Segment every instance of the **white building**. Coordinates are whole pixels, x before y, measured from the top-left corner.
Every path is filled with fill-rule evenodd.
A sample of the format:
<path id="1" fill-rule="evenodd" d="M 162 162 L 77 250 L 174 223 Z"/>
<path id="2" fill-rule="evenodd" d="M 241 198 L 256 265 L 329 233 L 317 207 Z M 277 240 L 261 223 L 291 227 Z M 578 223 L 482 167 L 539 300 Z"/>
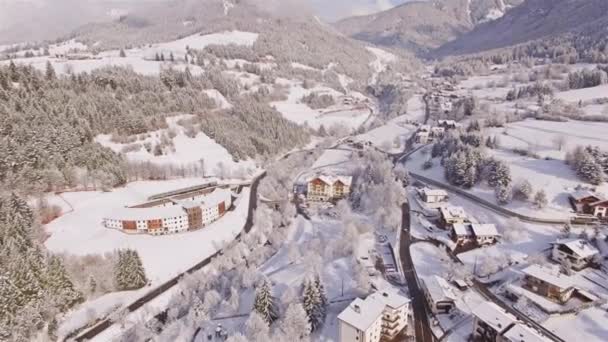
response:
<path id="1" fill-rule="evenodd" d="M 186 197 L 182 196 L 180 200 L 167 199 L 154 201 L 131 207 L 126 207 L 114 209 L 103 218 L 102 222 L 105 227 L 112 229 L 118 229 L 126 233 L 144 233 L 155 235 L 173 234 L 201 228 L 217 220 L 225 214 L 232 204 L 232 192 L 228 189 L 217 188 L 213 192 Z"/>
<path id="2" fill-rule="evenodd" d="M 410 309 L 410 299 L 400 294 L 398 290 L 390 288 L 373 293 L 364 300 L 358 298 L 351 303 L 347 308 L 338 315 L 339 325 L 339 342 L 361 341 L 366 342 L 378 342 L 382 339 L 394 339 L 407 326 Z"/>
<path id="3" fill-rule="evenodd" d="M 571 263 L 573 269 L 577 270 L 581 270 L 587 267 L 600 252 L 587 241 L 582 239 L 565 239 L 563 240 L 559 240 L 552 244 L 553 245 L 552 254 L 552 259 L 561 264 L 567 260 Z"/>
<path id="4" fill-rule="evenodd" d="M 460 224 L 464 223 L 469 222 L 468 216 L 463 208 L 456 206 L 447 205 L 439 208 L 440 218 L 441 223 L 443 227 L 447 229 L 454 224 Z"/>
<path id="5" fill-rule="evenodd" d="M 516 323 L 499 337 L 499 342 L 552 342 L 551 339 L 542 335 L 535 330 L 527 326 L 522 323 Z"/>
<path id="6" fill-rule="evenodd" d="M 420 196 L 425 203 L 437 203 L 445 201 L 448 197 L 448 193 L 444 190 L 440 189 L 435 189 L 423 188 L 423 189 L 419 191 Z"/>
<path id="7" fill-rule="evenodd" d="M 508 329 L 517 321 L 516 317 L 508 313 L 493 302 L 483 302 L 483 303 L 474 308 L 472 312 L 475 318 L 474 323 L 473 336 L 473 340 L 478 341 L 497 341 L 499 336 L 503 334 Z"/>
<path id="8" fill-rule="evenodd" d="M 496 226 L 493 224 L 477 224 L 475 223 L 470 225 L 473 232 L 474 237 L 478 245 L 483 246 L 481 245 L 486 245 L 493 244 L 497 242 L 500 235 L 497 230 Z"/>
<path id="9" fill-rule="evenodd" d="M 435 275 L 433 276 L 423 278 L 425 279 L 420 279 L 423 291 L 424 291 L 426 301 L 434 314 L 449 313 L 455 306 L 456 296 L 452 288 L 444 278 Z"/>

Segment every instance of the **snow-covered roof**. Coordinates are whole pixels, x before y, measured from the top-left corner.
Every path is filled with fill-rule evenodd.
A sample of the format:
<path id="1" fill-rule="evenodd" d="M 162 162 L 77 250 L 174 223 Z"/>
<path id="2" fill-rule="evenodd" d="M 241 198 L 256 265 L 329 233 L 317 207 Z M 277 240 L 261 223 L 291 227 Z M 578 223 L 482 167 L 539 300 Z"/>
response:
<path id="1" fill-rule="evenodd" d="M 345 185 L 350 186 L 352 182 L 352 176 L 344 176 L 324 175 L 318 175 L 320 176 L 315 176 L 308 179 L 308 183 L 316 179 L 318 179 L 326 183 L 326 184 L 330 184 L 332 185 L 339 181 L 343 183 Z"/>
<path id="2" fill-rule="evenodd" d="M 120 208 L 114 209 L 105 216 L 105 218 L 124 221 L 135 221 L 154 220 L 178 217 L 186 214 L 182 206 L 176 205 L 163 207 L 137 208 Z"/>
<path id="3" fill-rule="evenodd" d="M 453 120 L 438 120 L 438 124 L 445 124 L 450 125 L 454 125 L 457 123 Z"/>
<path id="4" fill-rule="evenodd" d="M 518 322 L 503 334 L 503 336 L 507 341 L 514 342 L 548 342 L 552 341 L 552 340 L 540 334 L 535 330 L 523 324 Z"/>
<path id="5" fill-rule="evenodd" d="M 592 257 L 597 254 L 599 254 L 599 250 L 592 246 L 588 241 L 581 239 L 571 239 L 558 240 L 553 244 L 559 245 L 563 245 L 569 248 L 570 250 L 581 258 L 585 258 Z"/>
<path id="6" fill-rule="evenodd" d="M 587 198 L 592 197 L 596 198 L 601 199 L 601 197 L 594 193 L 588 190 L 577 190 L 571 194 L 571 197 L 577 201 L 583 200 L 583 199 Z"/>
<path id="7" fill-rule="evenodd" d="M 442 301 L 453 301 L 457 298 L 451 287 L 445 279 L 441 277 L 434 275 L 435 276 L 426 277 L 422 279 L 422 281 L 432 300 L 435 303 Z"/>
<path id="8" fill-rule="evenodd" d="M 423 125 L 419 126 L 419 131 L 428 131 L 426 132 L 430 131 L 431 127 L 430 125 Z"/>
<path id="9" fill-rule="evenodd" d="M 367 300 L 371 299 L 380 302 L 389 307 L 393 309 L 397 309 L 402 307 L 410 303 L 410 299 L 403 294 L 397 289 L 391 287 L 381 290 L 370 295 Z"/>
<path id="10" fill-rule="evenodd" d="M 469 230 L 470 226 L 470 224 L 454 224 L 453 227 L 453 229 L 456 235 L 461 236 L 471 236 L 473 235 L 471 230 Z"/>
<path id="11" fill-rule="evenodd" d="M 491 327 L 497 332 L 502 333 L 503 331 L 517 320 L 516 317 L 508 313 L 496 304 L 492 302 L 483 302 L 483 303 L 474 308 L 472 312 L 477 318 L 485 323 Z"/>
<path id="12" fill-rule="evenodd" d="M 362 331 L 366 331 L 371 325 L 379 319 L 381 319 L 384 308 L 384 304 L 375 300 L 364 300 L 357 298 L 346 308 L 338 315 L 338 319 Z"/>
<path id="13" fill-rule="evenodd" d="M 495 225 L 493 224 L 477 224 L 473 223 L 475 224 L 471 224 L 471 227 L 473 232 L 475 236 L 498 236 L 499 234 Z"/>
<path id="14" fill-rule="evenodd" d="M 435 189 L 425 188 L 419 191 L 423 194 L 424 194 L 428 196 L 448 196 L 448 194 L 445 190 L 441 189 Z"/>
<path id="15" fill-rule="evenodd" d="M 535 264 L 524 269 L 522 272 L 527 275 L 543 281 L 550 284 L 558 287 L 561 289 L 565 289 L 569 288 L 573 286 L 573 282 L 572 278 L 560 272 L 560 267 L 557 265 L 546 266 L 542 266 Z"/>
<path id="16" fill-rule="evenodd" d="M 467 215 L 465 211 L 462 207 L 452 206 L 444 206 L 439 208 L 440 212 L 445 219 L 448 220 L 454 218 L 467 218 Z"/>

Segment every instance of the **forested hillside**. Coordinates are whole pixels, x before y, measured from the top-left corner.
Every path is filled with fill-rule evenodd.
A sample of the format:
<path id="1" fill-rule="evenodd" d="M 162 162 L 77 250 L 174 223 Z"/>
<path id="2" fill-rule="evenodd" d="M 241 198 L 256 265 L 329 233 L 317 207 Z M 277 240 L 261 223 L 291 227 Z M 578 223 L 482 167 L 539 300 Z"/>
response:
<path id="1" fill-rule="evenodd" d="M 219 113 L 214 111 L 214 102 L 205 95 L 203 89 L 225 89 L 225 96 L 236 99 L 240 97 L 236 82 L 229 82 L 220 71 L 210 71 L 214 76 L 192 76 L 187 69 L 183 72 L 167 70 L 158 77 L 143 76 L 123 68 L 106 68 L 87 73 L 58 77 L 50 65 L 44 74 L 28 66 L 11 65 L 0 68 L 0 171 L 0 183 L 4 189 L 29 193 L 81 186 L 111 187 L 124 184 L 127 180 L 126 161 L 111 151 L 93 142 L 93 138 L 99 133 L 111 133 L 117 138 L 145 133 L 165 126 L 165 117 L 179 113 L 199 114 L 205 124 L 203 130 L 243 158 L 275 153 L 307 141 L 307 132 L 284 119 L 259 99 L 248 97 L 239 101 L 250 101 L 241 112 Z M 227 84 L 237 86 L 237 90 L 229 94 Z M 277 138 L 280 144 L 269 142 Z M 230 146 L 248 146 L 242 149 Z"/>

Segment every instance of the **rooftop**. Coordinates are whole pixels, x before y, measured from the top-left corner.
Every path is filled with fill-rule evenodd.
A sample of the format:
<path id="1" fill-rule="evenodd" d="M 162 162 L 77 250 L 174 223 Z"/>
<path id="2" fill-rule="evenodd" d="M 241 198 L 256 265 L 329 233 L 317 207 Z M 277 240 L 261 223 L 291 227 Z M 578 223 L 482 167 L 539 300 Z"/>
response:
<path id="1" fill-rule="evenodd" d="M 573 286 L 572 278 L 560 272 L 560 268 L 558 265 L 542 266 L 535 264 L 524 269 L 523 272 L 525 274 L 541 280 L 558 287 L 561 289 L 565 289 L 569 288 Z"/>
<path id="2" fill-rule="evenodd" d="M 392 288 L 386 288 L 388 289 L 381 290 L 370 295 L 367 300 L 371 299 L 382 303 L 386 306 L 388 306 L 393 309 L 400 308 L 410 303 L 410 299 L 403 294 L 399 290 Z"/>
<path id="3" fill-rule="evenodd" d="M 137 208 L 120 208 L 114 209 L 107 214 L 106 217 L 116 220 L 133 221 L 138 221 L 162 219 L 178 217 L 179 216 L 187 214 L 182 207 L 178 205 L 171 205 L 173 206 L 161 207 Z"/>
<path id="4" fill-rule="evenodd" d="M 508 327 L 516 321 L 516 317 L 508 313 L 496 304 L 492 302 L 485 302 L 474 308 L 472 313 L 480 320 L 484 322 L 498 332 L 501 333 Z"/>
<path id="5" fill-rule="evenodd" d="M 422 281 L 429 294 L 434 302 L 447 301 L 454 301 L 456 298 L 452 288 L 444 278 L 435 275 L 433 276 L 424 278 Z"/>
<path id="6" fill-rule="evenodd" d="M 384 310 L 384 304 L 375 300 L 370 300 L 369 299 L 364 300 L 357 298 L 346 308 L 338 315 L 338 319 L 362 331 L 366 331 L 372 324 L 382 317 L 382 314 Z"/>
<path id="7" fill-rule="evenodd" d="M 452 206 L 445 206 L 439 208 L 440 212 L 445 219 L 458 218 L 467 218 L 467 215 L 465 211 L 462 207 Z"/>
<path id="8" fill-rule="evenodd" d="M 318 175 L 308 179 L 308 182 L 313 181 L 311 180 L 319 179 L 327 184 L 331 184 L 332 185 L 339 181 L 341 182 L 345 185 L 350 186 L 352 182 L 352 176 L 345 176 L 325 175 Z"/>
<path id="9" fill-rule="evenodd" d="M 576 190 L 575 192 L 571 194 L 571 197 L 576 200 L 579 201 L 586 198 L 591 197 L 598 198 L 596 199 L 600 199 L 602 198 L 598 195 L 589 190 Z"/>
<path id="10" fill-rule="evenodd" d="M 470 230 L 470 224 L 453 224 L 453 228 L 456 235 L 461 236 L 472 236 L 473 234 L 472 230 Z"/>
<path id="11" fill-rule="evenodd" d="M 577 255 L 582 258 L 586 258 L 591 257 L 597 254 L 599 254 L 599 250 L 592 246 L 588 241 L 581 239 L 565 239 L 563 240 L 557 240 L 554 244 L 567 246 L 571 250 Z"/>
<path id="12" fill-rule="evenodd" d="M 448 194 L 445 190 L 439 189 L 435 189 L 425 188 L 421 190 L 421 193 L 425 194 L 429 196 L 448 196 Z"/>
<path id="13" fill-rule="evenodd" d="M 516 323 L 502 335 L 509 341 L 514 342 L 548 342 L 552 341 L 552 340 L 540 334 L 533 329 L 521 323 Z"/>
<path id="14" fill-rule="evenodd" d="M 473 232 L 475 236 L 498 236 L 499 234 L 495 225 L 493 224 L 471 224 L 471 227 Z"/>

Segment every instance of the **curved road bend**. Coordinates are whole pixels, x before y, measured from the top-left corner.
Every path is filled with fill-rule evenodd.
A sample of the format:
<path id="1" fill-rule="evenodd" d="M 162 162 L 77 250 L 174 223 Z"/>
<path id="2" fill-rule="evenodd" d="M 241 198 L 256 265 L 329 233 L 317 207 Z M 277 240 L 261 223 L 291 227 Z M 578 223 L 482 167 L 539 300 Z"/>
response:
<path id="1" fill-rule="evenodd" d="M 427 305 L 424 294 L 418 283 L 417 277 L 411 256 L 410 247 L 412 240 L 410 233 L 410 217 L 409 204 L 405 202 L 402 206 L 402 222 L 400 244 L 400 254 L 403 270 L 412 300 L 412 310 L 414 319 L 415 337 L 416 342 L 434 342 L 435 338 L 430 328 L 430 323 L 428 317 Z"/>

